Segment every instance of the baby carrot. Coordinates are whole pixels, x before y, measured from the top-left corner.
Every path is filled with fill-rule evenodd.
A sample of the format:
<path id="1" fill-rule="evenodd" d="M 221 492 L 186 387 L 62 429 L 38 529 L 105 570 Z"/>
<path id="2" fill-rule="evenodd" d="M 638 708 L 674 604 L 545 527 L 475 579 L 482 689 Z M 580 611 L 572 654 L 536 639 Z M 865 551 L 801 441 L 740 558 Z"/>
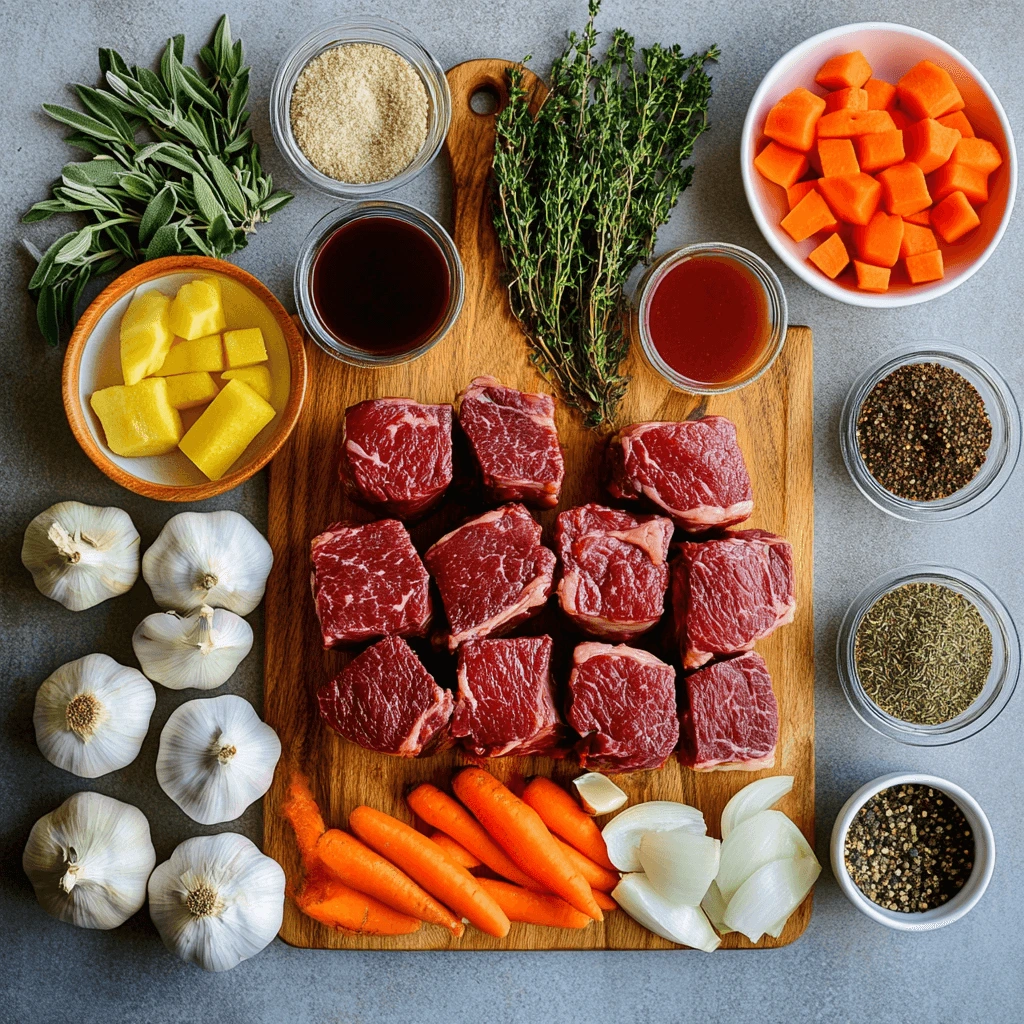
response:
<path id="1" fill-rule="evenodd" d="M 591 918 L 577 910 L 560 897 L 536 893 L 503 881 L 483 878 L 479 881 L 512 921 L 555 927 L 581 929 L 591 924 Z"/>
<path id="2" fill-rule="evenodd" d="M 365 843 L 393 862 L 427 890 L 481 930 L 500 938 L 508 933 L 510 922 L 499 906 L 466 869 L 457 864 L 429 838 L 403 822 L 363 804 L 353 810 L 349 819 L 349 826 Z"/>
<path id="3" fill-rule="evenodd" d="M 613 911 L 618 909 L 618 905 L 610 895 L 598 889 L 591 889 L 595 900 L 603 911 Z"/>
<path id="4" fill-rule="evenodd" d="M 439 830 L 435 830 L 429 837 L 439 846 L 457 863 L 468 870 L 480 867 L 481 863 L 473 854 L 455 840 Z"/>
<path id="5" fill-rule="evenodd" d="M 580 873 L 570 864 L 562 850 L 535 810 L 517 797 L 488 772 L 478 768 L 467 768 L 458 774 L 452 782 L 456 794 L 518 866 L 577 909 L 598 921 L 603 919 L 601 910 L 594 899 L 590 887 Z"/>
<path id="6" fill-rule="evenodd" d="M 420 927 L 420 921 L 413 917 L 400 913 L 370 897 L 354 890 L 336 880 L 331 879 L 309 886 L 293 897 L 298 907 L 304 914 L 321 923 L 336 929 L 361 934 L 386 935 L 404 935 L 417 931 Z"/>
<path id="7" fill-rule="evenodd" d="M 538 776 L 527 785 L 523 794 L 523 800 L 537 812 L 546 826 L 563 840 L 596 863 L 610 871 L 615 869 L 608 858 L 606 846 L 599 828 L 590 816 L 586 814 L 571 795 L 551 780 Z"/>
<path id="8" fill-rule="evenodd" d="M 556 837 L 556 839 L 569 861 L 587 881 L 591 888 L 607 892 L 611 892 L 619 882 L 619 874 L 606 869 Z"/>

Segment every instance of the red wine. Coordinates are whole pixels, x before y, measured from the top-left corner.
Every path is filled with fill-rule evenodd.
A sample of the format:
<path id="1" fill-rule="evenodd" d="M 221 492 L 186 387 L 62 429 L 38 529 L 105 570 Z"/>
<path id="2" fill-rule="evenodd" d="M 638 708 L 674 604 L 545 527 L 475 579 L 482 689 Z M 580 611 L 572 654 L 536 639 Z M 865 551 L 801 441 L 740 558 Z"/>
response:
<path id="1" fill-rule="evenodd" d="M 451 287 L 450 271 L 443 251 L 424 229 L 397 218 L 366 215 L 339 227 L 321 246 L 314 259 L 311 278 L 312 299 L 317 316 L 325 328 L 342 343 L 377 355 L 401 354 L 419 346 L 433 334 L 443 320 L 449 303 Z"/>

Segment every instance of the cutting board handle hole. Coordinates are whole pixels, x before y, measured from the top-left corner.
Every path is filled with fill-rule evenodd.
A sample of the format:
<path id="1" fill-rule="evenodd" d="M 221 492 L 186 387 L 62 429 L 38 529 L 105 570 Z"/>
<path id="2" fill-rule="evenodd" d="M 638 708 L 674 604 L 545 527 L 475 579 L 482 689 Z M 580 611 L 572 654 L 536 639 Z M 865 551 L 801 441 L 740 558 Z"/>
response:
<path id="1" fill-rule="evenodd" d="M 469 100 L 469 107 L 476 115 L 487 117 L 496 115 L 504 104 L 503 90 L 494 83 L 490 82 L 484 82 L 476 87 L 470 95 Z"/>

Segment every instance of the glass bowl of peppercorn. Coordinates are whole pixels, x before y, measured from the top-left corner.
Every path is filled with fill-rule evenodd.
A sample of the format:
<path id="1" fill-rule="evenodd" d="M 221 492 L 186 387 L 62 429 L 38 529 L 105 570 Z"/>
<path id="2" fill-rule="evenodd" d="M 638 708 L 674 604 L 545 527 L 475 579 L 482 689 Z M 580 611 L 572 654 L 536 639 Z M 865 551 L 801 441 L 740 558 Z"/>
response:
<path id="1" fill-rule="evenodd" d="M 1008 480 L 1016 464 L 1021 446 L 1021 421 L 1018 407 L 1006 381 L 986 359 L 961 348 L 938 342 L 895 350 L 873 364 L 857 379 L 846 400 L 841 419 L 841 446 L 845 464 L 857 488 L 877 507 L 899 519 L 920 522 L 953 520 L 974 512 L 996 496 Z"/>
<path id="2" fill-rule="evenodd" d="M 961 787 L 935 776 L 896 772 L 876 779 L 857 790 L 840 810 L 831 835 L 831 864 L 841 889 L 855 907 L 870 918 L 895 930 L 922 932 L 944 927 L 963 917 L 980 901 L 992 876 L 995 863 L 995 843 L 990 823 L 978 802 Z"/>
<path id="3" fill-rule="evenodd" d="M 911 565 L 886 572 L 862 591 L 852 603 L 840 626 L 837 643 L 837 666 L 841 684 L 853 710 L 863 722 L 882 735 L 913 746 L 940 746 L 958 742 L 981 731 L 997 718 L 1011 698 L 1018 679 L 1021 655 L 1018 633 L 1006 606 L 985 583 L 963 570 L 935 565 Z"/>

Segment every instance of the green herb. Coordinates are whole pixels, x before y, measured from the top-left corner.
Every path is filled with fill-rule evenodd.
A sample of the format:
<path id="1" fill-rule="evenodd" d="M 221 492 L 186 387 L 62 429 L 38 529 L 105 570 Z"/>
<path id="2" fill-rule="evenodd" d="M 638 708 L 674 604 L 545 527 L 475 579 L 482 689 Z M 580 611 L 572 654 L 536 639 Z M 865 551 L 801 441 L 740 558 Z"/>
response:
<path id="1" fill-rule="evenodd" d="M 991 668 L 993 655 L 992 635 L 977 608 L 968 598 L 948 587 L 932 583 L 906 584 L 881 596 L 868 610 L 857 629 L 855 640 L 855 666 L 866 695 L 883 711 L 903 721 L 923 725 L 938 725 L 964 712 L 983 690 Z"/>
<path id="2" fill-rule="evenodd" d="M 599 0 L 590 0 L 588 25 L 580 36 L 570 32 L 565 53 L 553 63 L 548 97 L 534 117 L 531 113 L 521 65 L 508 71 L 510 100 L 498 117 L 494 165 L 496 188 L 494 218 L 507 272 L 511 307 L 532 341 L 534 362 L 560 389 L 567 403 L 581 410 L 591 427 L 611 420 L 629 382 L 618 370 L 629 346 L 624 286 L 632 268 L 652 255 L 657 229 L 667 220 L 680 192 L 690 184 L 694 166 L 686 164 L 696 139 L 706 130 L 711 83 L 703 65 L 719 56 L 717 46 L 693 56 L 683 56 L 678 46 L 643 49 L 638 62 L 634 39 L 621 29 L 614 30 L 604 58 L 594 57 Z"/>
<path id="3" fill-rule="evenodd" d="M 945 903 L 961 889 L 969 877 L 974 866 L 975 844 L 971 829 L 959 807 L 945 794 L 923 785 L 903 785 L 885 790 L 873 797 L 858 811 L 847 834 L 843 859 L 851 878 L 868 899 L 886 909 L 909 913 L 927 911 Z"/>
<path id="4" fill-rule="evenodd" d="M 43 336 L 57 345 L 62 328 L 72 320 L 83 289 L 90 280 L 123 264 L 183 253 L 223 257 L 247 245 L 247 235 L 293 197 L 286 191 L 274 191 L 272 177 L 264 172 L 248 122 L 249 68 L 243 65 L 242 41 L 232 42 L 227 15 L 220 18 L 210 44 L 199 51 L 205 74 L 184 63 L 184 35 L 170 39 L 156 73 L 144 67 L 129 67 L 117 51 L 101 48 L 98 59 L 105 85 L 97 89 L 79 85 L 73 88 L 85 112 L 47 103 L 42 107 L 53 119 L 74 129 L 66 141 L 93 156 L 88 162 L 66 164 L 50 198 L 34 205 L 23 220 L 40 221 L 61 213 L 83 213 L 91 222 L 76 232 L 65 234 L 49 247 L 28 283 L 37 304 L 37 317 Z"/>

